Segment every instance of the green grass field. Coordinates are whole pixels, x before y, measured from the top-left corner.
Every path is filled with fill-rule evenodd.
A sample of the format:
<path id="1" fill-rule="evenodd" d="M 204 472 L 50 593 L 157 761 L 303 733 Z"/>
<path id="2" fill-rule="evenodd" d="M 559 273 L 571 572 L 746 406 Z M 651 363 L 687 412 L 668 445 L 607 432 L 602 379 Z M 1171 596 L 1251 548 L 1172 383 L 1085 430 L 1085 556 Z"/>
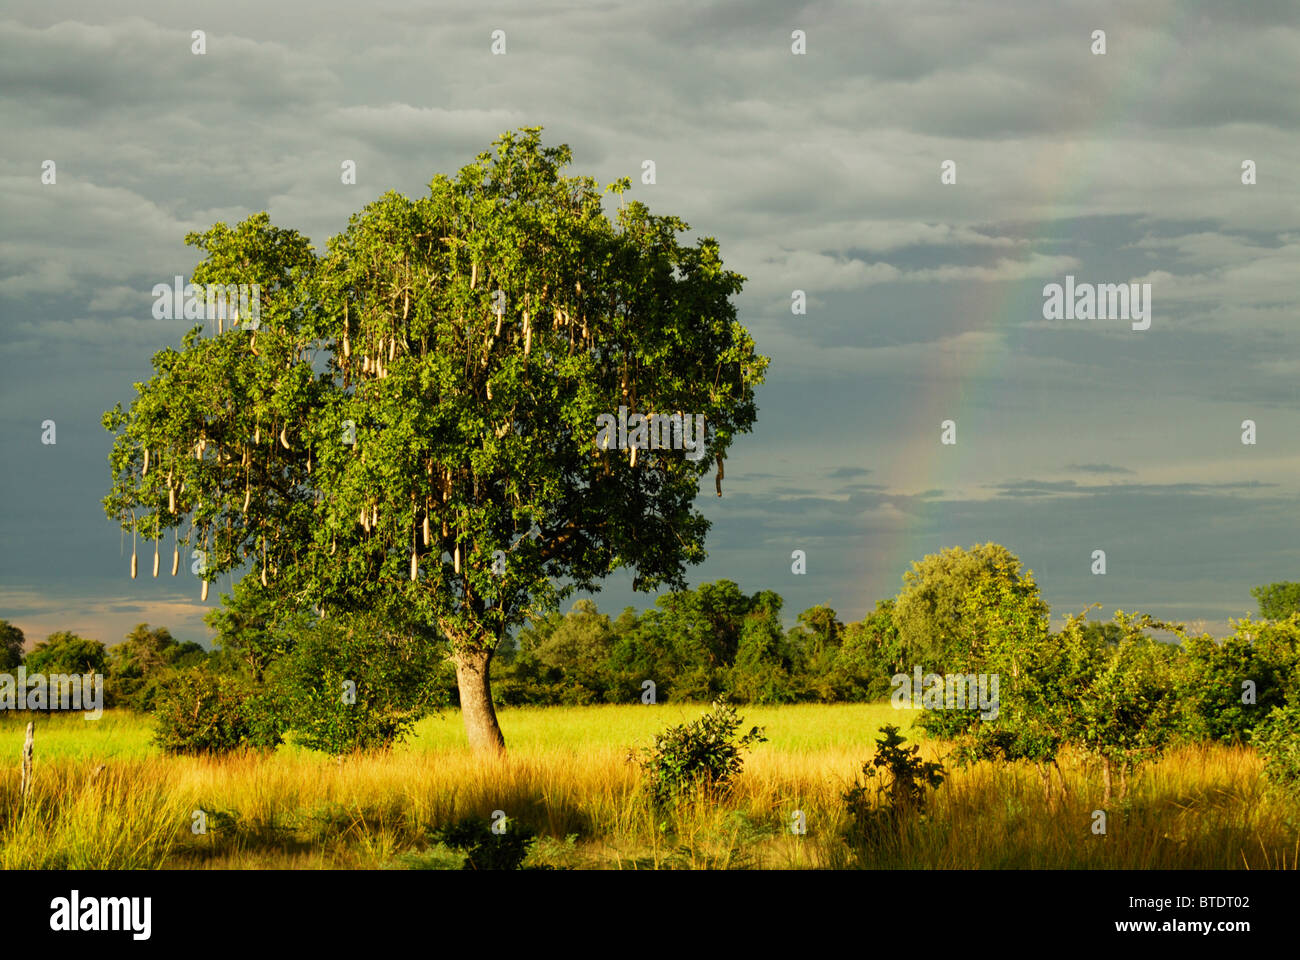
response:
<path id="1" fill-rule="evenodd" d="M 877 728 L 891 722 L 920 742 L 925 759 L 943 759 L 949 748 L 910 729 L 913 716 L 884 704 L 742 707 L 745 723 L 763 725 L 769 742 L 756 745 L 732 794 L 722 802 L 685 804 L 668 815 L 657 814 L 638 790 L 638 770 L 626 760 L 630 747 L 647 745 L 654 732 L 704 713 L 702 705 L 559 707 L 504 710 L 499 714 L 509 753 L 500 761 L 471 756 L 457 712 L 425 719 L 411 739 L 387 754 L 337 760 L 287 744 L 271 755 L 251 754 L 219 759 L 162 756 L 151 744 L 150 719 L 110 710 L 96 722 L 65 714 L 37 719 L 34 786 L 23 807 L 19 759 L 27 716 L 0 716 L 0 868 L 187 868 L 275 867 L 459 868 L 462 856 L 430 841 L 430 830 L 466 815 L 487 819 L 498 809 L 542 835 L 526 865 L 586 868 L 1295 868 L 1300 857 L 1300 806 L 1266 791 L 1258 758 L 1248 748 L 1211 745 L 1176 750 L 1138 773 L 1127 802 L 1110 802 L 1105 836 L 1091 830 L 1102 795 L 1099 774 L 1078 756 L 1063 758 L 1068 797 L 1048 805 L 1034 769 L 983 764 L 951 770 L 925 818 L 869 845 L 849 846 L 842 837 L 847 819 L 840 798 L 873 750 Z M 799 836 L 789 829 L 795 811 L 802 811 L 808 832 Z M 192 832 L 196 810 L 206 817 L 207 833 Z"/>

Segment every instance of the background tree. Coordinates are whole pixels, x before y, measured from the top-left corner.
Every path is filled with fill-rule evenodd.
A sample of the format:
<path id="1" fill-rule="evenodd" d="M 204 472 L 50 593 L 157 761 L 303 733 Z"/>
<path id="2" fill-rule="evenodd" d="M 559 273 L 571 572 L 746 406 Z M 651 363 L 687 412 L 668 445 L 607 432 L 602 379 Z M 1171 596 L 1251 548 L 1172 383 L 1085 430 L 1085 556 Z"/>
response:
<path id="1" fill-rule="evenodd" d="M 1116 647 L 1123 637 L 1122 631 L 1119 625 L 1110 621 L 1090 621 L 1080 624 L 1080 628 L 1090 642 L 1103 646 Z"/>
<path id="2" fill-rule="evenodd" d="M 1193 741 L 1214 740 L 1230 742 L 1247 742 L 1255 725 L 1286 699 L 1300 656 L 1300 616 L 1284 620 L 1253 621 L 1248 618 L 1232 622 L 1235 634 L 1219 640 L 1207 635 L 1182 637 L 1182 652 L 1174 679 L 1182 737 Z"/>
<path id="3" fill-rule="evenodd" d="M 844 634 L 845 628 L 833 609 L 826 605 L 817 605 L 799 613 L 796 624 L 786 635 L 785 645 L 789 652 L 794 683 L 798 689 L 802 698 L 839 699 L 832 677 Z"/>
<path id="4" fill-rule="evenodd" d="M 499 646 L 490 668 L 491 687 L 495 703 L 514 706 L 558 704 L 562 699 L 562 692 L 556 682 L 556 672 L 538 659 L 538 649 L 554 634 L 565 618 L 557 609 L 534 613 L 513 638 L 507 637 Z"/>
<path id="5" fill-rule="evenodd" d="M 859 701 L 867 701 L 887 697 L 890 693 L 892 676 L 905 670 L 902 645 L 894 619 L 895 599 L 877 601 L 875 609 L 860 621 L 851 623 L 844 629 L 844 639 L 838 650 L 832 668 L 830 689 L 837 698 Z"/>
<path id="6" fill-rule="evenodd" d="M 49 635 L 45 640 L 38 642 L 33 650 L 27 654 L 24 662 L 28 675 L 39 673 L 47 675 L 54 674 L 104 674 L 107 670 L 107 657 L 105 645 L 100 641 L 84 638 L 69 631 L 58 631 Z"/>
<path id="7" fill-rule="evenodd" d="M 729 686 L 736 698 L 752 703 L 782 703 L 797 700 L 797 693 L 791 672 L 793 666 L 780 617 L 782 602 L 780 596 L 771 591 L 763 591 L 754 596 L 750 611 L 746 616 L 742 627 L 738 652 L 728 678 Z"/>
<path id="8" fill-rule="evenodd" d="M 203 663 L 209 655 L 200 644 L 192 642 L 178 643 L 166 628 L 151 628 L 145 623 L 140 623 L 120 643 L 108 648 L 108 674 L 106 686 L 112 690 L 114 704 L 142 711 L 153 710 L 160 688 L 175 671 Z"/>
<path id="9" fill-rule="evenodd" d="M 965 549 L 955 546 L 927 556 L 912 565 L 913 569 L 904 574 L 904 587 L 898 596 L 893 615 L 907 663 L 942 673 L 950 665 L 959 668 L 971 660 L 973 646 L 979 644 L 984 633 L 980 608 L 965 606 L 966 598 L 979 590 L 982 583 L 1003 580 L 1030 604 L 1037 601 L 1037 588 L 1021 569 L 1021 562 L 1006 548 L 994 542 Z"/>
<path id="10" fill-rule="evenodd" d="M 631 624 L 630 628 L 618 636 L 610 658 L 613 671 L 623 677 L 631 678 L 639 692 L 640 684 L 648 679 L 655 683 L 657 700 L 685 701 L 690 700 L 707 702 L 724 691 L 726 685 L 724 674 L 727 664 L 720 669 L 712 669 L 708 653 L 712 642 L 703 637 L 701 626 L 690 623 L 695 605 L 680 592 L 659 596 L 654 608 L 647 610 Z"/>
<path id="11" fill-rule="evenodd" d="M 634 572 L 633 587 L 684 586 L 685 564 L 701 561 L 708 521 L 694 506 L 701 478 L 717 463 L 719 494 L 725 455 L 736 434 L 750 430 L 756 414 L 753 391 L 766 366 L 730 303 L 744 279 L 723 267 L 714 239 L 680 245 L 687 224 L 626 202 L 610 223 L 594 180 L 561 175 L 572 156 L 567 147 L 543 148 L 538 127 L 503 136 L 454 179 L 439 175 L 417 202 L 390 192 L 365 208 L 317 261 L 299 233 L 272 227 L 264 214 L 186 238 L 208 254 L 193 275 L 196 282 L 261 283 L 261 325 L 186 336 L 182 351 L 161 350 L 129 411 L 110 410 L 104 426 L 117 434 L 106 512 L 148 540 L 184 528 L 186 547 L 207 550 L 206 580 L 250 563 L 285 601 L 337 612 L 372 610 L 395 629 L 422 638 L 435 628 L 450 642 L 467 736 L 475 749 L 504 748 L 489 688 L 490 659 L 510 628 L 623 567 Z M 597 417 L 623 407 L 635 415 L 703 415 L 705 427 L 698 460 L 679 449 L 622 449 L 597 444 Z"/>
<path id="12" fill-rule="evenodd" d="M 614 642 L 614 636 L 609 616 L 600 613 L 593 600 L 581 597 L 561 620 L 544 642 L 537 647 L 535 656 L 542 666 L 554 671 L 554 679 L 563 689 L 558 698 L 559 702 L 573 704 L 600 702 L 606 685 L 607 662 Z"/>
<path id="13" fill-rule="evenodd" d="M 1251 591 L 1252 596 L 1257 600 L 1261 617 L 1270 620 L 1284 620 L 1300 612 L 1300 582 L 1277 582 L 1272 584 L 1254 587 Z"/>
<path id="14" fill-rule="evenodd" d="M 700 585 L 697 589 L 676 591 L 666 596 L 658 605 L 670 619 L 668 627 L 686 652 L 686 656 L 691 662 L 703 664 L 712 669 L 725 668 L 735 662 L 741 643 L 741 636 L 747 616 L 753 611 L 758 598 L 747 596 L 734 581 L 724 579 Z M 763 594 L 769 599 L 775 597 L 776 609 L 780 609 L 781 599 L 769 590 Z"/>
<path id="15" fill-rule="evenodd" d="M 22 663 L 25 639 L 23 631 L 6 620 L 0 619 L 0 671 L 9 671 L 14 669 Z"/>

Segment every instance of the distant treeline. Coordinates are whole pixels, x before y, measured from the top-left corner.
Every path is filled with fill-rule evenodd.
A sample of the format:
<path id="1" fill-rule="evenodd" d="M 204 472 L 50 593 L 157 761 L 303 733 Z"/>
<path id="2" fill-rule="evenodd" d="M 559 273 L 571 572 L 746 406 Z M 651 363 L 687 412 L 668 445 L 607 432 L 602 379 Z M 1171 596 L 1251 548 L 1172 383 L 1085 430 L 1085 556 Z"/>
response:
<path id="1" fill-rule="evenodd" d="M 879 601 L 864 619 L 844 624 L 829 605 L 812 606 L 784 628 L 782 598 L 772 590 L 747 594 L 729 579 L 663 595 L 643 613 L 629 607 L 614 619 L 583 598 L 568 611 L 534 619 L 501 643 L 490 669 L 494 700 L 502 706 L 729 700 L 757 704 L 872 701 L 892 696 L 895 675 L 944 674 L 999 676 L 1001 705 L 997 723 L 985 723 L 969 711 L 927 708 L 925 724 L 937 734 L 1011 757 L 1064 744 L 1122 744 L 1125 758 L 1153 755 L 1174 739 L 1248 741 L 1257 724 L 1272 713 L 1275 724 L 1300 726 L 1300 583 L 1279 583 L 1254 589 L 1263 620 L 1236 620 L 1233 635 L 1223 640 L 1190 634 L 1182 624 L 1117 611 L 1111 622 L 1088 621 L 1082 610 L 1053 632 L 1032 574 L 1003 546 L 989 543 L 966 550 L 954 547 L 914 563 L 897 597 Z M 210 652 L 143 623 L 114 648 L 61 631 L 25 655 L 27 672 L 105 673 L 107 705 L 165 712 L 179 750 L 215 724 L 185 718 L 221 708 L 234 741 L 274 743 L 289 729 L 309 745 L 336 751 L 390 743 L 430 710 L 457 703 L 456 678 L 444 639 L 409 635 L 366 615 L 328 617 L 292 609 L 247 576 L 207 619 L 217 632 L 218 649 Z M 0 620 L 0 668 L 23 663 L 21 632 Z M 1179 643 L 1152 640 L 1156 631 L 1165 631 Z"/>

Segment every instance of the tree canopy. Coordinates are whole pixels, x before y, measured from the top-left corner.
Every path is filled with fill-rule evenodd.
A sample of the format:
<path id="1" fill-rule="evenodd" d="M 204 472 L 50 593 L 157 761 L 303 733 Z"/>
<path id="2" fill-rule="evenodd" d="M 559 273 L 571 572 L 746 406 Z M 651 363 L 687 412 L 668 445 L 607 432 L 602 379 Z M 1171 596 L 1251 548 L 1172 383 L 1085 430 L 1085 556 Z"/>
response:
<path id="1" fill-rule="evenodd" d="M 185 238 L 205 253 L 192 278 L 202 284 L 258 284 L 260 317 L 189 332 L 180 350 L 161 349 L 129 410 L 107 412 L 103 425 L 116 434 L 106 513 L 150 542 L 174 531 L 173 574 L 183 545 L 203 586 L 224 572 L 246 569 L 281 600 L 325 612 L 369 610 L 415 635 L 435 629 L 452 644 L 469 740 L 477 748 L 503 747 L 488 688 L 487 665 L 505 631 L 577 589 L 593 590 L 614 570 L 629 569 L 638 589 L 683 585 L 686 565 L 702 561 L 709 522 L 695 506 L 701 479 L 716 464 L 718 493 L 729 445 L 755 420 L 754 390 L 766 367 L 730 302 L 744 278 L 724 268 L 715 239 L 680 244 L 685 222 L 624 201 L 611 222 L 594 179 L 562 175 L 571 151 L 542 145 L 539 127 L 505 134 L 453 179 L 439 174 L 417 201 L 390 191 L 364 208 L 317 258 L 306 238 L 259 215 Z M 627 415 L 627 448 L 598 443 L 598 417 Z M 668 418 L 704 418 L 698 450 L 684 450 Z M 626 179 L 607 188 L 622 198 Z"/>

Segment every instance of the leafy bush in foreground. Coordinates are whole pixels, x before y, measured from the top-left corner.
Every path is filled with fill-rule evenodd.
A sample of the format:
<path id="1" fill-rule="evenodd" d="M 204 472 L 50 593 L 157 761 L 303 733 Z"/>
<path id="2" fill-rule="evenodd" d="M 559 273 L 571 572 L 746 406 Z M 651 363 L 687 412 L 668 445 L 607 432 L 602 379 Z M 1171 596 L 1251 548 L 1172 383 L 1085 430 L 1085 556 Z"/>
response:
<path id="1" fill-rule="evenodd" d="M 742 752 L 756 742 L 766 742 L 762 729 L 756 726 L 738 738 L 737 731 L 743 721 L 734 708 L 721 698 L 713 702 L 711 712 L 692 722 L 675 726 L 655 736 L 652 748 L 628 758 L 641 766 L 655 802 L 662 807 L 686 795 L 701 792 L 712 795 L 726 792 L 743 765 Z"/>
<path id="2" fill-rule="evenodd" d="M 466 859 L 462 868 L 466 870 L 519 870 L 536 839 L 536 832 L 531 827 L 511 821 L 503 833 L 494 833 L 486 821 L 470 817 L 434 831 L 433 838 L 451 849 L 465 851 Z"/>
<path id="3" fill-rule="evenodd" d="M 922 814 L 928 799 L 928 790 L 937 789 L 946 778 L 941 763 L 919 760 L 919 745 L 901 746 L 905 741 L 894 724 L 881 726 L 875 756 L 862 767 L 863 776 L 872 782 L 872 790 L 867 783 L 855 783 L 842 797 L 850 817 L 850 838 L 868 838 L 887 828 L 896 828 Z"/>

